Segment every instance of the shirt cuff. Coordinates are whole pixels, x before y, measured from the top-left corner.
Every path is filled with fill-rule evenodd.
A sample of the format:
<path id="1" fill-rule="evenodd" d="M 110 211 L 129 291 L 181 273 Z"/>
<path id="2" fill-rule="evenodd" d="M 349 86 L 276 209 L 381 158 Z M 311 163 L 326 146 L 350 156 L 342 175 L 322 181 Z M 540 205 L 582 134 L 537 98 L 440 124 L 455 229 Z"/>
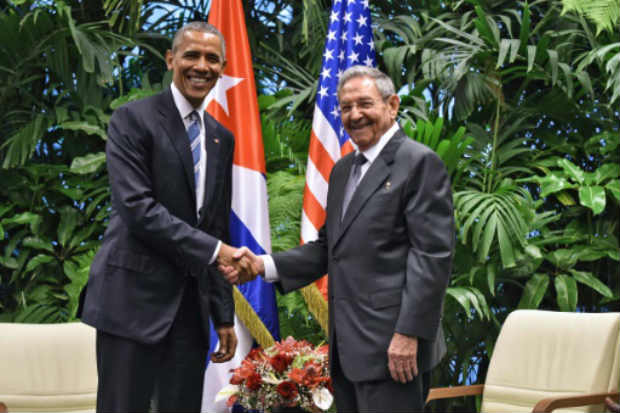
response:
<path id="1" fill-rule="evenodd" d="M 265 273 L 263 278 L 267 282 L 271 283 L 279 281 L 279 275 L 276 268 L 275 263 L 271 255 L 259 255 L 258 258 L 262 259 L 264 264 Z"/>
<path id="2" fill-rule="evenodd" d="M 222 243 L 222 241 L 218 241 L 218 242 L 214 251 L 214 253 L 211 258 L 209 262 L 209 264 L 213 264 L 216 260 L 218 256 Z"/>

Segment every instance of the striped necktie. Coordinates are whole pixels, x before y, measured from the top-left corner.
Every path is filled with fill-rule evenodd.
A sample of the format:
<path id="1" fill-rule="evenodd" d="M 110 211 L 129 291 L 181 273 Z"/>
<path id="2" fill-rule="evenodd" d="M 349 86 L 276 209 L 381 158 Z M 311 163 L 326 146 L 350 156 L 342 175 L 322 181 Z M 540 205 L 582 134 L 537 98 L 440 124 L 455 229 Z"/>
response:
<path id="1" fill-rule="evenodd" d="M 197 112 L 194 111 L 189 114 L 190 125 L 187 131 L 191 149 L 193 160 L 195 183 L 196 188 L 198 188 L 200 175 L 200 167 L 201 151 L 199 135 L 200 135 L 200 118 Z"/>

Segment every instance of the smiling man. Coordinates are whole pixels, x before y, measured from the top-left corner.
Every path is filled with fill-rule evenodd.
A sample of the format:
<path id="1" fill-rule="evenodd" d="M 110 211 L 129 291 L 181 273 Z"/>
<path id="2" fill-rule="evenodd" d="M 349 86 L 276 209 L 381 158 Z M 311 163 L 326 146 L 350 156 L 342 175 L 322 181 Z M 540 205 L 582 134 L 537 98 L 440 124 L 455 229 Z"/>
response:
<path id="1" fill-rule="evenodd" d="M 428 148 L 406 137 L 396 121 L 400 102 L 390 78 L 377 69 L 353 65 L 339 78 L 338 95 L 343 126 L 358 149 L 334 164 L 329 181 L 326 220 L 317 240 L 291 250 L 267 256 L 254 257 L 248 249 L 241 249 L 235 256 L 249 258 L 266 280 L 275 282 L 282 292 L 289 292 L 309 284 L 325 274 L 329 273 L 329 324 L 330 366 L 337 412 L 422 412 L 430 383 L 430 371 L 445 353 L 445 343 L 440 323 L 444 297 L 450 275 L 454 238 L 454 228 L 450 181 L 441 159 Z M 230 283 L 244 282 L 248 279 L 231 266 L 221 266 Z"/>
<path id="2" fill-rule="evenodd" d="M 83 322 L 97 328 L 98 412 L 147 412 L 153 403 L 160 412 L 200 412 L 206 356 L 209 346 L 209 319 L 213 320 L 220 342 L 219 350 L 212 357 L 213 362 L 225 362 L 233 356 L 237 341 L 233 327 L 234 307 L 231 287 L 216 269 L 217 263 L 231 263 L 233 248 L 226 244 L 229 239 L 228 226 L 231 202 L 231 177 L 234 142 L 232 134 L 205 112 L 206 97 L 221 76 L 226 64 L 224 38 L 216 28 L 204 22 L 193 22 L 181 28 L 174 38 L 171 50 L 166 53 L 166 62 L 173 75 L 171 87 L 160 94 L 124 105 L 113 113 L 109 125 L 106 151 L 111 193 L 111 216 L 101 247 L 92 264 L 88 284 L 83 293 L 78 315 Z"/>

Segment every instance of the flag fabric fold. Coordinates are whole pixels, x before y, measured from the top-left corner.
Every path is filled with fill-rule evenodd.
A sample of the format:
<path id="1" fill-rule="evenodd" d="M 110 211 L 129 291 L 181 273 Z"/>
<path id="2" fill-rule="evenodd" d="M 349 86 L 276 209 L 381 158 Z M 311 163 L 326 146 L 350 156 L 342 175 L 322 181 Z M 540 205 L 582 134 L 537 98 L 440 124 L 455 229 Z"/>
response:
<path id="1" fill-rule="evenodd" d="M 208 97 L 207 111 L 235 135 L 235 150 L 233 164 L 233 179 L 232 212 L 230 220 L 231 242 L 233 246 L 246 246 L 257 254 L 271 253 L 265 163 L 261 127 L 251 55 L 241 0 L 213 0 L 208 21 L 219 29 L 225 38 L 227 67 Z M 230 369 L 238 367 L 253 345 L 253 337 L 261 346 L 268 346 L 279 339 L 278 316 L 274 288 L 260 278 L 235 288 L 234 293 L 236 315 L 235 326 L 239 342 L 235 356 L 231 361 L 221 364 L 209 363 L 205 376 L 202 412 L 228 412 L 225 402 L 215 403 L 214 398 L 218 391 L 227 384 L 230 378 Z M 217 337 L 212 330 L 212 352 L 217 344 Z"/>
<path id="2" fill-rule="evenodd" d="M 353 150 L 353 145 L 342 125 L 337 97 L 337 86 L 340 76 L 347 68 L 356 65 L 376 66 L 376 61 L 368 0 L 334 0 L 329 18 L 329 22 L 316 97 L 309 148 L 301 223 L 301 242 L 305 243 L 317 239 L 319 230 L 325 221 L 329 175 L 333 166 L 340 158 Z M 324 277 L 302 291 L 310 310 L 315 316 L 325 331 L 327 331 L 327 277 Z"/>

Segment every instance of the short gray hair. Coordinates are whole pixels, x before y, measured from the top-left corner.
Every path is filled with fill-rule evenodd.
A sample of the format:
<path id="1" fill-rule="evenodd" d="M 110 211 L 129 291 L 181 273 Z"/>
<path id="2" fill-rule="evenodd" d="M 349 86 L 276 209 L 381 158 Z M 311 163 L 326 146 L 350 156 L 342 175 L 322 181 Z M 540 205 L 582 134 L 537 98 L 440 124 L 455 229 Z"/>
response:
<path id="1" fill-rule="evenodd" d="M 373 79 L 378 90 L 384 100 L 395 94 L 395 88 L 393 83 L 389 76 L 375 68 L 361 65 L 356 65 L 348 68 L 340 76 L 337 88 L 337 96 L 340 97 L 340 94 L 343 87 L 349 80 L 359 77 L 368 77 Z"/>
<path id="2" fill-rule="evenodd" d="M 172 46 L 172 52 L 175 53 L 185 33 L 189 31 L 195 31 L 212 34 L 218 36 L 221 42 L 222 55 L 222 59 L 225 60 L 226 52 L 226 46 L 224 37 L 220 31 L 216 27 L 209 23 L 200 21 L 194 21 L 184 25 L 182 28 L 177 31 L 173 39 Z"/>

